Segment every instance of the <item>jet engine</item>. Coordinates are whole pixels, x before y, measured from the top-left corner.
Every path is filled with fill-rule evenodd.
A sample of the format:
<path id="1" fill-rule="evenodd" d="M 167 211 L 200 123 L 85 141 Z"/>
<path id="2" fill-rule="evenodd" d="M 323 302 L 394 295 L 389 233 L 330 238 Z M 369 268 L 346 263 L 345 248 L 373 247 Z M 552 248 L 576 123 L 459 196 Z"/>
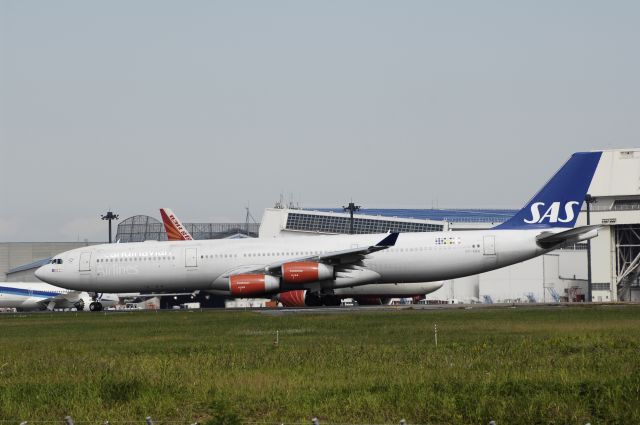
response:
<path id="1" fill-rule="evenodd" d="M 295 290 L 293 291 L 289 291 L 278 294 L 277 299 L 281 302 L 283 306 L 288 307 L 304 307 L 308 305 L 305 302 L 306 290 Z"/>
<path id="2" fill-rule="evenodd" d="M 284 282 L 294 284 L 301 284 L 320 281 L 323 280 L 333 279 L 334 275 L 333 267 L 329 265 L 321 263 L 309 261 L 297 262 L 286 263 L 282 265 L 282 275 Z"/>
<path id="3" fill-rule="evenodd" d="M 266 293 L 278 291 L 280 284 L 279 278 L 270 275 L 258 274 L 238 274 L 229 277 L 229 289 L 232 296 L 242 297 L 247 296 L 262 295 Z"/>

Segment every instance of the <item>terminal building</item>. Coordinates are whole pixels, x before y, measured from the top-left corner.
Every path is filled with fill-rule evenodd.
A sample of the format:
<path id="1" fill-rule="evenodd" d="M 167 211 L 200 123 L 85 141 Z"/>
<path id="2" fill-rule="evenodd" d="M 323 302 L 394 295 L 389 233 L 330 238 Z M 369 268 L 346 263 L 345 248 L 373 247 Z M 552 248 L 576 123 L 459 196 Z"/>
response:
<path id="1" fill-rule="evenodd" d="M 565 247 L 529 261 L 478 275 L 445 282 L 443 288 L 427 297 L 439 301 L 478 302 L 534 302 L 585 301 L 588 295 L 589 270 L 591 275 L 593 301 L 640 301 L 640 149 L 604 151 L 578 220 L 578 225 L 602 224 L 599 236 L 591 241 L 591 268 L 588 267 L 588 252 L 586 243 Z M 353 223 L 353 233 L 420 232 L 484 229 L 491 228 L 511 217 L 517 210 L 492 209 L 362 209 L 352 218 L 341 209 L 329 208 L 306 209 L 277 207 L 265 209 L 260 225 L 252 223 L 183 223 L 195 239 L 254 237 L 269 238 L 324 234 L 349 234 Z M 41 263 L 57 253 L 92 243 L 16 243 L 0 243 L 0 280 L 19 281 L 36 280 L 32 273 Z M 134 216 L 118 223 L 116 239 L 121 243 L 149 240 L 167 240 L 161 221 L 149 216 Z"/>

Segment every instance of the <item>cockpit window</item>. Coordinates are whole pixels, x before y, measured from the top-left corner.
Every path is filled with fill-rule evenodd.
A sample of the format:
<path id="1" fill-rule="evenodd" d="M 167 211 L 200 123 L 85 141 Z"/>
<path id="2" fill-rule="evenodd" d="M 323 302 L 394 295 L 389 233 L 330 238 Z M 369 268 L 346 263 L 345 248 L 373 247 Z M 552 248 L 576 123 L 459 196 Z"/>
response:
<path id="1" fill-rule="evenodd" d="M 49 262 L 49 264 L 61 264 L 63 263 L 62 259 L 51 259 Z"/>

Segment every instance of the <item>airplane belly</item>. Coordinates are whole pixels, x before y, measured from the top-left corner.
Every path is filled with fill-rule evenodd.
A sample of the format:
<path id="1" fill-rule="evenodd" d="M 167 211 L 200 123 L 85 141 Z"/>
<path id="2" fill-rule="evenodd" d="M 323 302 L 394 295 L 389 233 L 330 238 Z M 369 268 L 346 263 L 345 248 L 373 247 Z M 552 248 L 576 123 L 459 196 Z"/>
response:
<path id="1" fill-rule="evenodd" d="M 415 283 L 394 283 L 372 284 L 350 287 L 352 288 L 343 288 L 335 289 L 334 292 L 336 295 L 349 297 L 364 296 L 399 297 L 404 297 L 422 295 L 430 293 L 442 287 L 442 282 L 417 282 Z"/>
<path id="2" fill-rule="evenodd" d="M 485 259 L 479 251 L 473 250 L 467 250 L 462 248 L 440 250 L 436 249 L 419 254 L 407 261 L 400 261 L 395 264 L 390 264 L 387 268 L 383 267 L 384 272 L 382 282 L 388 283 L 417 282 L 430 282 L 455 278 L 476 274 L 486 270 L 486 264 Z"/>

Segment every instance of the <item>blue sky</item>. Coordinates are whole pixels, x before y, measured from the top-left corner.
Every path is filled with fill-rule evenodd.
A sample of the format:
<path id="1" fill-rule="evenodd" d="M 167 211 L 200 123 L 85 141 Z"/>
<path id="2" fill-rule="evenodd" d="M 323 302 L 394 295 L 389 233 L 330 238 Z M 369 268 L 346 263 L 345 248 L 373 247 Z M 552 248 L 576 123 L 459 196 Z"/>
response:
<path id="1" fill-rule="evenodd" d="M 171 207 L 185 221 L 242 221 L 247 202 L 257 218 L 283 194 L 308 207 L 336 207 L 352 199 L 367 207 L 421 208 L 437 204 L 442 207 L 520 207 L 574 151 L 639 146 L 640 117 L 640 3 L 581 1 L 449 1 L 314 1 L 225 2 L 205 1 L 0 1 L 0 241 L 105 239 L 105 225 L 97 218 L 110 207 L 124 217 L 140 213 L 158 216 L 158 207 Z"/>

